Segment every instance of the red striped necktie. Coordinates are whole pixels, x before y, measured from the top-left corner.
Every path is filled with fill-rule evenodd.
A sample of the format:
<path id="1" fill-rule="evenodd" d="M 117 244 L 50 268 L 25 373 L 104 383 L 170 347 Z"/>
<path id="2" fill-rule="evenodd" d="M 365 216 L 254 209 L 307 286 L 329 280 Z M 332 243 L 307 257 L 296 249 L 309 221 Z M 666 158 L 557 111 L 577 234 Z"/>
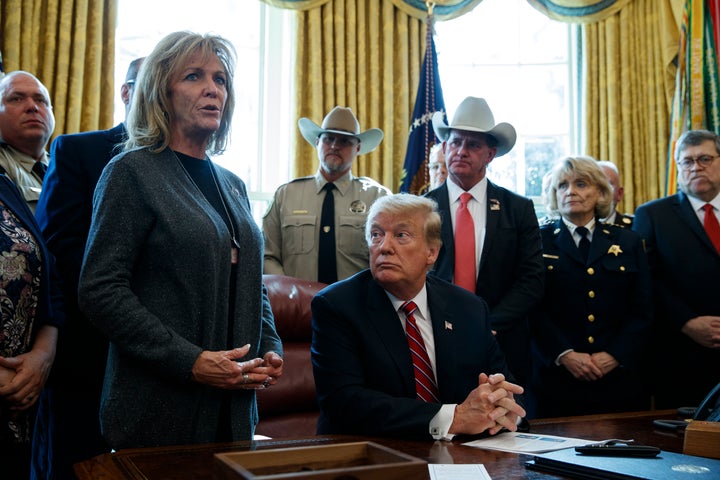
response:
<path id="1" fill-rule="evenodd" d="M 415 320 L 414 313 L 417 309 L 417 305 L 411 301 L 407 301 L 400 308 L 402 312 L 406 315 L 406 334 L 411 354 L 415 380 L 417 397 L 427 402 L 439 403 L 439 393 L 435 378 L 423 340 Z"/>

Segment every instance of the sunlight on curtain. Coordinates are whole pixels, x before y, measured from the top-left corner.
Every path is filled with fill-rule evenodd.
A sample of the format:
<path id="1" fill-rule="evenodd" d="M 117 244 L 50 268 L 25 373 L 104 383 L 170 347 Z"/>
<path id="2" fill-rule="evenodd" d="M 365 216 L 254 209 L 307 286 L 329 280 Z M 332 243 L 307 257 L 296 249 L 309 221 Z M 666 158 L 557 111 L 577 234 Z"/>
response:
<path id="1" fill-rule="evenodd" d="M 585 153 L 600 159 L 610 160 L 618 166 L 625 186 L 624 204 L 619 207 L 625 211 L 632 211 L 640 204 L 663 195 L 665 176 L 665 155 L 669 137 L 670 105 L 674 84 L 675 67 L 673 63 L 678 51 L 678 29 L 675 14 L 679 0 L 619 0 L 615 1 L 569 0 L 557 3 L 546 0 L 527 0 L 536 8 L 554 18 L 569 22 L 583 22 L 584 107 L 585 113 L 584 123 Z"/>
<path id="2" fill-rule="evenodd" d="M 296 89 L 296 117 L 307 117 L 317 123 L 336 105 L 350 107 L 355 113 L 363 130 L 380 127 L 386 135 L 383 141 L 376 151 L 357 158 L 353 169 L 355 175 L 371 177 L 394 191 L 398 191 L 408 134 L 407 119 L 411 116 L 424 50 L 424 30 L 420 21 L 400 11 L 389 2 L 382 0 L 333 0 L 319 8 L 297 13 Z M 296 176 L 314 175 L 318 165 L 316 150 L 296 132 Z"/>
<path id="3" fill-rule="evenodd" d="M 638 205 L 664 195 L 666 151 L 670 134 L 670 102 L 675 81 L 666 72 L 675 68 L 673 62 L 677 52 L 678 34 L 670 3 L 665 0 L 635 0 L 619 13 L 603 21 L 583 26 L 586 103 L 586 152 L 596 158 L 610 160 L 617 165 L 623 179 L 625 190 L 623 210 L 632 212 Z"/>

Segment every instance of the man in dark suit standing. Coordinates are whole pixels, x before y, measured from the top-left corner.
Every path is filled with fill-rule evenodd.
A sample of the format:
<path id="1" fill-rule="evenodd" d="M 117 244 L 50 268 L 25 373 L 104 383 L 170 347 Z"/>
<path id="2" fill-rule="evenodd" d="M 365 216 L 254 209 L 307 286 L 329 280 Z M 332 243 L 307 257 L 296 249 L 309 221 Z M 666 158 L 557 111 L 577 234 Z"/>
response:
<path id="1" fill-rule="evenodd" d="M 674 155 L 678 171 L 679 193 L 641 205 L 636 211 L 633 227 L 645 240 L 653 281 L 656 309 L 657 336 L 654 342 L 655 401 L 658 408 L 674 408 L 684 406 L 697 406 L 714 385 L 720 381 L 720 298 L 718 287 L 720 283 L 720 177 L 720 137 L 710 131 L 695 130 L 686 132 L 677 140 Z M 683 379 L 682 386 L 677 384 L 677 379 Z"/>
<path id="2" fill-rule="evenodd" d="M 51 146 L 51 159 L 37 207 L 36 217 L 50 250 L 55 256 L 62 280 L 68 321 L 59 336 L 57 355 L 49 381 L 41 399 L 38 420 L 46 426 L 36 430 L 36 435 L 46 434 L 50 437 L 34 441 L 33 468 L 40 479 L 52 471 L 57 479 L 75 478 L 71 465 L 77 462 L 111 450 L 100 434 L 99 405 L 109 342 L 90 324 L 77 306 L 77 293 L 80 270 L 91 221 L 92 203 L 95 187 L 102 171 L 111 158 L 122 151 L 122 144 L 126 139 L 126 126 L 122 123 L 111 129 L 58 136 Z M 140 58 L 132 61 L 121 89 L 121 98 L 128 113 L 137 74 L 144 59 Z"/>
<path id="3" fill-rule="evenodd" d="M 486 177 L 487 166 L 496 157 L 509 153 L 517 139 L 515 129 L 508 123 L 495 124 L 493 115 L 484 99 L 467 97 L 458 107 L 450 125 L 445 125 L 442 113 L 436 113 L 432 120 L 435 133 L 443 142 L 443 149 L 449 173 L 447 181 L 440 187 L 425 194 L 437 202 L 442 219 L 442 245 L 432 273 L 447 281 L 462 285 L 457 268 L 471 266 L 465 287 L 485 300 L 489 304 L 491 325 L 512 373 L 520 384 L 527 388 L 531 372 L 530 339 L 528 319 L 529 312 L 542 296 L 544 275 L 541 243 L 538 223 L 532 201 L 493 184 Z M 462 199 L 467 196 L 466 211 L 470 214 L 475 247 L 458 247 L 462 237 L 457 235 L 459 212 L 464 209 Z M 468 253 L 475 253 L 468 258 L 462 256 Z"/>
<path id="4" fill-rule="evenodd" d="M 515 432 L 519 418 L 526 413 L 513 397 L 523 392 L 523 388 L 508 381 L 509 373 L 502 354 L 490 330 L 487 305 L 482 299 L 440 279 L 426 276 L 440 249 L 440 220 L 434 201 L 408 194 L 398 194 L 379 198 L 371 207 L 366 225 L 366 235 L 370 252 L 370 268 L 320 291 L 312 301 L 313 321 L 312 359 L 320 409 L 318 433 L 355 434 L 450 439 L 457 434 L 497 433 L 503 427 Z"/>

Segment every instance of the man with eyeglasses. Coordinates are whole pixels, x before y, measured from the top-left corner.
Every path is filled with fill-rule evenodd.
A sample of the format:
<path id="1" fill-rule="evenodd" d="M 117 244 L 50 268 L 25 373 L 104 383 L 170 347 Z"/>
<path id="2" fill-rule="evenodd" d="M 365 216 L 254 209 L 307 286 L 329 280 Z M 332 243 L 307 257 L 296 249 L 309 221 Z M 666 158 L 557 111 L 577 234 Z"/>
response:
<path id="1" fill-rule="evenodd" d="M 50 163 L 37 207 L 36 217 L 51 252 L 55 257 L 62 281 L 67 319 L 65 326 L 60 332 L 56 359 L 47 387 L 41 395 L 33 456 L 33 472 L 36 478 L 47 478 L 66 479 L 75 478 L 72 464 L 111 450 L 100 433 L 99 406 L 109 342 L 89 322 L 77 305 L 77 291 L 82 260 L 91 222 L 93 194 L 101 173 L 111 158 L 122 151 L 122 143 L 127 139 L 124 122 L 110 129 L 57 136 L 51 146 Z M 120 93 L 127 116 L 134 90 L 134 85 L 144 58 L 137 58 L 130 63 Z"/>
<path id="2" fill-rule="evenodd" d="M 675 408 L 683 406 L 697 406 L 720 378 L 720 225 L 720 136 L 705 130 L 692 130 L 682 134 L 676 143 L 674 155 L 678 172 L 678 184 L 680 191 L 676 194 L 641 205 L 636 211 L 633 227 L 645 240 L 654 282 L 656 317 L 656 337 L 653 342 L 655 351 L 651 371 L 655 372 L 655 404 L 657 408 Z M 682 378 L 682 385 L 677 383 Z"/>
<path id="3" fill-rule="evenodd" d="M 337 106 L 325 116 L 320 126 L 305 117 L 297 121 L 302 137 L 316 148 L 320 166 L 315 175 L 296 179 L 279 187 L 275 192 L 273 201 L 263 219 L 263 228 L 265 244 L 264 273 L 285 275 L 330 284 L 348 277 L 369 267 L 369 251 L 362 232 L 369 208 L 377 198 L 390 194 L 390 190 L 369 177 L 355 177 L 350 171 L 357 156 L 374 150 L 382 142 L 383 132 L 375 127 L 361 133 L 360 124 L 351 109 Z"/>
<path id="4" fill-rule="evenodd" d="M 24 71 L 15 71 L 4 76 L 0 82 L 0 173 L 8 176 L 15 184 L 30 208 L 34 213 L 41 192 L 45 173 L 49 160 L 45 147 L 55 128 L 55 119 L 48 89 L 33 75 Z"/>

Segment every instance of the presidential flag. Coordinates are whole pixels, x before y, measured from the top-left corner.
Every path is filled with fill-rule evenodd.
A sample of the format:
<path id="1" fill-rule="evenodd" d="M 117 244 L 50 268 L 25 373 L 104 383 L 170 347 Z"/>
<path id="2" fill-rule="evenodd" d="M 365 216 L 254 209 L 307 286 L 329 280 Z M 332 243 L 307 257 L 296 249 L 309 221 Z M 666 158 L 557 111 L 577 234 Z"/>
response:
<path id="1" fill-rule="evenodd" d="M 677 173 L 674 156 L 675 142 L 682 133 L 688 130 L 703 129 L 720 134 L 720 111 L 718 107 L 720 96 L 720 83 L 718 79 L 718 60 L 716 52 L 716 44 L 720 11 L 717 0 L 686 0 L 681 33 L 680 51 L 678 55 L 678 61 L 675 90 L 671 115 L 671 129 L 667 160 L 666 195 L 675 194 L 677 187 Z"/>
<path id="2" fill-rule="evenodd" d="M 439 111 L 445 113 L 445 108 L 438 70 L 436 50 L 433 37 L 432 16 L 429 16 L 426 26 L 426 48 L 414 110 L 409 132 L 408 145 L 401 180 L 400 192 L 419 194 L 426 192 L 429 186 L 428 159 L 430 149 L 438 140 L 434 133 L 431 120 L 434 113 Z"/>

